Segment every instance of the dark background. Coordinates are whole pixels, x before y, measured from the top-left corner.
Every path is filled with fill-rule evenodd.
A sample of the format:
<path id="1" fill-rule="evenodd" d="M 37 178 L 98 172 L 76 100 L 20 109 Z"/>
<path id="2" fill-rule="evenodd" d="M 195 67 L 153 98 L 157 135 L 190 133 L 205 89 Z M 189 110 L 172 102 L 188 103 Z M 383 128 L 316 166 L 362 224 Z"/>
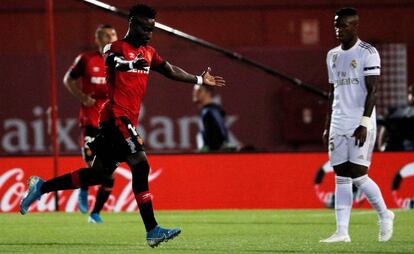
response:
<path id="1" fill-rule="evenodd" d="M 157 21 L 177 29 L 235 51 L 316 86 L 328 91 L 325 57 L 328 50 L 337 45 L 333 29 L 333 19 L 335 10 L 341 7 L 350 6 L 357 8 L 360 14 L 360 38 L 373 44 L 404 43 L 407 49 L 407 84 L 413 84 L 413 45 L 414 37 L 411 26 L 414 13 L 414 1 L 329 1 L 325 0 L 301 1 L 239 0 L 227 1 L 213 0 L 207 1 L 172 0 L 168 1 L 142 1 L 158 9 Z M 214 52 L 158 31 L 154 33 L 152 44 L 165 59 L 193 73 L 201 73 L 207 66 L 211 66 L 214 73 L 225 76 L 228 86 L 220 90 L 222 104 L 233 122 L 230 127 L 231 133 L 237 138 L 240 147 L 251 145 L 262 151 L 322 151 L 321 137 L 327 104 L 325 100 L 295 87 L 288 83 Z M 49 79 L 47 23 L 44 0 L 1 0 L 0 5 L 0 102 L 0 155 L 49 154 L 46 111 L 49 104 Z M 58 100 L 60 125 L 66 128 L 70 140 L 63 140 L 60 147 L 61 154 L 78 154 L 79 130 L 76 125 L 79 103 L 66 91 L 61 81 L 66 70 L 79 52 L 95 49 L 93 32 L 100 23 L 110 23 L 116 27 L 120 38 L 126 33 L 127 22 L 123 19 L 90 7 L 73 0 L 55 0 L 55 29 L 58 81 Z M 140 130 L 145 139 L 148 151 L 157 153 L 170 152 L 190 152 L 195 150 L 196 118 L 197 110 L 191 101 L 192 85 L 172 82 L 153 72 L 150 80 L 144 104 L 145 111 L 140 122 Z M 120 8 L 127 9 L 138 1 L 106 1 Z M 317 30 L 307 31 L 308 24 Z M 192 122 L 186 129 L 186 121 Z"/>

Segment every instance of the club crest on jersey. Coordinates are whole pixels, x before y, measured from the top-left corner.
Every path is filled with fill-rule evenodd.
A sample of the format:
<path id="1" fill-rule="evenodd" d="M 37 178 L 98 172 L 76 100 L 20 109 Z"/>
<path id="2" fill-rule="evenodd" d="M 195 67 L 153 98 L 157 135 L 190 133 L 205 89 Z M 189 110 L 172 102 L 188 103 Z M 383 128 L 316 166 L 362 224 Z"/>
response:
<path id="1" fill-rule="evenodd" d="M 331 67 L 335 68 L 336 67 L 337 55 L 338 57 L 337 53 L 334 53 L 332 57 L 332 60 L 333 66 Z"/>
<path id="2" fill-rule="evenodd" d="M 351 62 L 351 64 L 350 64 L 352 68 L 355 68 L 353 69 L 357 68 L 357 63 L 355 59 L 354 58 Z"/>
<path id="3" fill-rule="evenodd" d="M 135 54 L 133 52 L 129 52 L 131 53 L 128 53 L 129 58 L 134 59 L 135 58 Z"/>

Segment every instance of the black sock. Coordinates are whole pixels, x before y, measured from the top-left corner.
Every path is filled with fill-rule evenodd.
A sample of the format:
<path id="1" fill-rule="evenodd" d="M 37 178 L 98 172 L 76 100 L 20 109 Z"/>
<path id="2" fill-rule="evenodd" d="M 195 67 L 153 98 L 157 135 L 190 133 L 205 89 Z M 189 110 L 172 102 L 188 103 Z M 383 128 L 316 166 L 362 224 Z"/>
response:
<path id="1" fill-rule="evenodd" d="M 78 170 L 77 170 L 67 174 L 53 178 L 45 182 L 42 186 L 40 190 L 42 194 L 54 191 L 80 188 L 80 186 L 87 186 L 96 185 L 101 183 L 102 179 L 101 177 L 88 168 L 83 168 Z"/>
<path id="2" fill-rule="evenodd" d="M 93 211 L 92 209 L 92 213 L 97 213 L 99 214 L 103 207 L 105 203 L 108 199 L 111 192 L 100 187 L 97 193 L 95 205 Z"/>
<path id="3" fill-rule="evenodd" d="M 141 216 L 147 232 L 148 232 L 157 226 L 158 224 L 155 219 L 155 218 L 152 205 L 152 201 L 149 201 L 141 204 L 139 204 L 139 208 Z"/>
<path id="4" fill-rule="evenodd" d="M 147 232 L 151 231 L 155 227 L 158 225 L 155 219 L 152 203 L 152 197 L 149 191 L 148 182 L 148 177 L 150 168 L 144 152 L 138 154 L 138 163 L 134 165 L 130 165 L 132 176 L 132 188 L 140 211 L 141 217 L 145 226 Z"/>
<path id="5" fill-rule="evenodd" d="M 108 199 L 112 190 L 112 188 L 114 184 L 114 179 L 112 178 L 108 179 L 100 186 L 100 187 L 97 194 L 96 199 L 95 205 L 93 211 L 92 209 L 92 213 L 97 213 L 99 214 L 102 209 L 104 205 Z"/>
<path id="6" fill-rule="evenodd" d="M 40 190 L 42 194 L 54 191 L 79 188 L 73 185 L 72 181 L 72 177 L 71 173 L 69 173 L 49 180 L 43 183 L 41 190 Z"/>

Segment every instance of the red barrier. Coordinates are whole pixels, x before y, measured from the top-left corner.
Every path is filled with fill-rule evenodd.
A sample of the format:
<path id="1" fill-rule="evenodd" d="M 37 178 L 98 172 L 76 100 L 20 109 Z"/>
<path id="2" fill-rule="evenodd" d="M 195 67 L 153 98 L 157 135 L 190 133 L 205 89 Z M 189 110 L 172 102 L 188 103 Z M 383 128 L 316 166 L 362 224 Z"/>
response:
<path id="1" fill-rule="evenodd" d="M 333 174 L 327 172 L 322 182 L 319 186 L 319 198 L 315 192 L 314 177 L 327 159 L 326 153 L 306 153 L 304 154 L 228 154 L 206 155 L 155 155 L 149 156 L 151 166 L 150 185 L 156 209 L 231 209 L 236 208 L 247 209 L 288 208 L 322 208 L 325 204 L 319 200 L 329 197 L 328 193 L 333 191 Z M 14 157 L 0 159 L 0 212 L 12 212 L 18 210 L 18 203 L 26 187 L 26 180 L 31 175 L 38 175 L 46 179 L 52 176 L 52 159 L 48 157 Z M 411 175 L 404 172 L 405 177 L 398 190 L 394 191 L 394 197 L 399 198 L 399 203 L 392 197 L 391 184 L 394 177 L 400 169 L 414 160 L 414 153 L 376 153 L 374 158 L 370 175 L 381 187 L 386 203 L 391 207 L 406 206 L 413 196 L 412 179 L 408 179 Z M 131 175 L 125 164 L 121 164 L 117 171 L 114 191 L 105 207 L 106 210 L 119 211 L 131 211 L 137 208 L 131 189 Z M 77 193 L 72 191 L 64 191 L 60 193 L 59 203 L 64 211 L 76 211 L 77 203 Z M 59 163 L 61 167 L 60 174 L 82 167 L 83 163 L 80 157 L 61 157 Z M 53 195 L 46 195 L 31 208 L 36 211 L 53 211 Z M 95 188 L 91 188 L 89 200 L 92 206 L 94 200 Z M 366 202 L 356 202 L 363 207 L 370 207 Z"/>

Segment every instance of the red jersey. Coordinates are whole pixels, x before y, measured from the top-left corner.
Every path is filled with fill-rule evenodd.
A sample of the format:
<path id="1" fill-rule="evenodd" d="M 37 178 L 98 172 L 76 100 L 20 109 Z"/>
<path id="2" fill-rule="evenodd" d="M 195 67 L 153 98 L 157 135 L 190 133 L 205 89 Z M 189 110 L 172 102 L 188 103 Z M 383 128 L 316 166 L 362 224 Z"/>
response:
<path id="1" fill-rule="evenodd" d="M 137 125 L 141 104 L 146 91 L 150 68 L 155 68 L 160 66 L 165 61 L 157 53 L 153 47 L 147 45 L 143 45 L 136 47 L 122 40 L 114 41 L 109 47 L 107 44 L 107 50 L 104 54 L 109 54 L 113 53 L 119 56 L 123 56 L 127 60 L 134 60 L 139 53 L 141 53 L 143 58 L 147 61 L 150 67 L 145 70 L 139 70 L 135 69 L 127 71 L 117 71 L 107 68 L 107 79 L 109 91 L 109 100 L 104 105 L 100 117 L 100 122 L 104 122 L 116 118 L 123 116 L 127 117 L 135 127 Z"/>
<path id="2" fill-rule="evenodd" d="M 98 129 L 99 125 L 99 113 L 102 106 L 108 97 L 108 88 L 106 84 L 105 69 L 105 65 L 103 57 L 99 51 L 92 52 L 81 53 L 75 60 L 70 69 L 69 76 L 75 79 L 81 78 L 81 89 L 83 93 L 92 95 L 90 96 L 96 100 L 95 104 L 89 107 L 85 106 L 81 104 L 80 114 L 79 118 L 80 124 L 83 127 L 87 125 L 91 125 Z"/>

